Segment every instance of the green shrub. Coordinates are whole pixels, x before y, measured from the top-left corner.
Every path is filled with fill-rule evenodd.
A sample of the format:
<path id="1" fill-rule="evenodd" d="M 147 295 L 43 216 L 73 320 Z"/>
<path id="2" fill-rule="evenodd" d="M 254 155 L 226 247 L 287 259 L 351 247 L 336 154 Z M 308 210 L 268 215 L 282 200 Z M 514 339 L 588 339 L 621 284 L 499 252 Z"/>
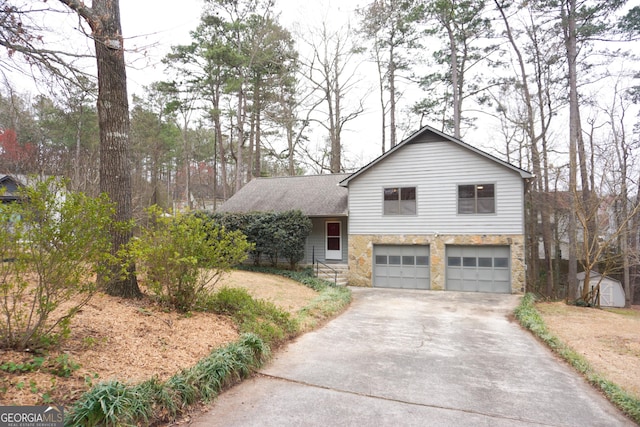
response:
<path id="1" fill-rule="evenodd" d="M 225 229 L 194 215 L 177 214 L 169 217 L 157 207 L 153 207 L 148 210 L 150 225 L 142 229 L 140 238 L 133 240 L 130 250 L 137 262 L 139 270 L 145 273 L 147 286 L 164 303 L 182 312 L 192 311 L 198 301 L 212 292 L 215 282 L 219 279 L 221 274 L 245 259 L 251 247 L 242 233 L 238 231 L 227 232 Z"/>
<path id="2" fill-rule="evenodd" d="M 230 315 L 232 316 L 240 311 L 245 307 L 253 305 L 253 299 L 249 293 L 243 288 L 235 288 L 223 287 L 210 298 L 207 301 L 205 309 L 219 314 Z"/>
<path id="3" fill-rule="evenodd" d="M 220 314 L 229 315 L 234 319 L 241 333 L 250 333 L 254 334 L 270 345 L 276 345 L 295 334 L 298 329 L 297 323 L 290 314 L 280 309 L 272 303 L 264 300 L 254 300 L 244 288 L 230 288 L 224 287 L 210 297 L 202 308 Z"/>
<path id="4" fill-rule="evenodd" d="M 48 372 L 54 375 L 67 378 L 71 376 L 71 374 L 80 368 L 80 365 L 72 360 L 67 354 L 62 354 L 52 359 L 53 358 L 42 356 L 35 356 L 31 361 L 19 362 L 13 362 L 9 361 L 5 362 L 0 365 L 0 371 L 4 371 L 8 373 L 22 373 L 38 371 Z"/>
<path id="5" fill-rule="evenodd" d="M 81 193 L 69 193 L 65 191 L 65 181 L 50 179 L 18 190 L 22 201 L 0 205 L 0 331 L 0 347 L 20 350 L 47 347 L 68 334 L 70 320 L 90 298 L 95 290 L 94 276 L 105 257 L 109 254 L 112 219 L 114 207 L 105 197 L 91 198 Z M 52 313 L 63 302 L 74 301 L 70 307 L 52 318 Z"/>
<path id="6" fill-rule="evenodd" d="M 208 214 L 200 213 L 201 217 L 207 216 L 211 221 L 222 225 L 230 230 L 239 230 L 247 236 L 247 240 L 254 244 L 251 255 L 256 265 L 260 265 L 263 256 L 269 259 L 272 266 L 276 266 L 280 258 L 286 259 L 292 269 L 304 258 L 305 241 L 312 229 L 312 224 L 309 218 L 300 211 L 294 210 L 277 213 L 267 212 L 254 212 L 242 214 L 234 213 L 212 213 Z"/>
<path id="7" fill-rule="evenodd" d="M 275 220 L 278 230 L 275 235 L 275 239 L 280 247 L 280 255 L 289 261 L 290 269 L 295 269 L 296 265 L 304 259 L 306 239 L 312 231 L 312 224 L 310 219 L 299 210 L 293 210 L 279 213 Z"/>

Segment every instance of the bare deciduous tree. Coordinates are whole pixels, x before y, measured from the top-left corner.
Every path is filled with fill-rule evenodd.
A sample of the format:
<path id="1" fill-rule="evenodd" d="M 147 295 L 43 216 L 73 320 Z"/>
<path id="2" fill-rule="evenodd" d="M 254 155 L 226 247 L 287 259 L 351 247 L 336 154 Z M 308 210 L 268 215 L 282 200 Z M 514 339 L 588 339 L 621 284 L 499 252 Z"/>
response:
<path id="1" fill-rule="evenodd" d="M 329 173 L 339 173 L 343 171 L 342 158 L 342 131 L 347 123 L 357 118 L 364 110 L 364 99 L 360 98 L 353 107 L 349 107 L 346 103 L 348 95 L 353 92 L 358 82 L 355 64 L 357 51 L 352 40 L 349 36 L 350 31 L 348 27 L 335 31 L 329 29 L 327 23 L 323 22 L 320 29 L 312 33 L 312 40 L 305 40 L 311 50 L 311 57 L 302 60 L 306 78 L 316 92 L 318 98 L 326 108 L 324 117 L 311 119 L 327 130 L 330 147 L 330 158 Z"/>

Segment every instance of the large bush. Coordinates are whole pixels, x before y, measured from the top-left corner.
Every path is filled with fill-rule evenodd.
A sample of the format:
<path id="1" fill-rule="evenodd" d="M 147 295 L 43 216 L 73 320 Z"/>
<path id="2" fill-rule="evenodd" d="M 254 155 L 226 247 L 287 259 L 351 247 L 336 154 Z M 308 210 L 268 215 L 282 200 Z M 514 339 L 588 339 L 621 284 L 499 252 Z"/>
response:
<path id="1" fill-rule="evenodd" d="M 110 243 L 109 232 L 114 209 L 106 197 L 91 198 L 81 193 L 67 193 L 63 181 L 52 178 L 32 186 L 19 189 L 20 201 L 0 205 L 0 335 L 0 347 L 17 349 L 36 348 L 48 345 L 67 332 L 69 320 L 88 301 L 95 289 L 95 272 L 104 256 L 109 253 Z M 67 303 L 63 309 L 61 303 Z"/>
<path id="2" fill-rule="evenodd" d="M 277 213 L 265 212 L 237 213 L 218 213 L 208 214 L 209 218 L 216 223 L 222 224 L 229 229 L 242 231 L 254 245 L 251 255 L 256 265 L 260 265 L 262 258 L 267 258 L 274 267 L 281 258 L 288 260 L 292 270 L 304 257 L 305 242 L 312 229 L 312 224 L 309 218 L 300 211 L 295 210 Z"/>
<path id="3" fill-rule="evenodd" d="M 288 260 L 292 269 L 301 261 L 304 259 L 306 238 L 310 233 L 312 229 L 312 224 L 309 218 L 300 211 L 297 210 L 284 212 L 279 214 L 276 221 L 278 229 L 276 233 L 276 239 L 280 244 L 281 250 L 280 255 Z"/>
<path id="4" fill-rule="evenodd" d="M 190 311 L 199 300 L 209 294 L 222 273 L 246 259 L 248 251 L 253 247 L 240 231 L 230 231 L 212 222 L 191 214 L 177 214 L 173 216 L 166 214 L 156 206 L 148 210 L 149 219 L 148 226 L 142 229 L 140 237 L 132 241 L 131 252 L 137 263 L 138 269 L 145 274 L 148 287 L 164 303 L 182 312 Z"/>

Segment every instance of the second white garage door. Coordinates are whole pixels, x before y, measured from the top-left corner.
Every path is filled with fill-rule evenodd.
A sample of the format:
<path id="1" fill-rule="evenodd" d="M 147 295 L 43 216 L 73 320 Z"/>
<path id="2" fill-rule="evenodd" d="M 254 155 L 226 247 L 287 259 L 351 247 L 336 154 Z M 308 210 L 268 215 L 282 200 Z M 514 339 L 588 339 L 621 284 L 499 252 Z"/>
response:
<path id="1" fill-rule="evenodd" d="M 380 287 L 410 289 L 430 289 L 430 270 L 429 247 L 424 245 L 374 245 L 373 254 L 373 287 Z"/>

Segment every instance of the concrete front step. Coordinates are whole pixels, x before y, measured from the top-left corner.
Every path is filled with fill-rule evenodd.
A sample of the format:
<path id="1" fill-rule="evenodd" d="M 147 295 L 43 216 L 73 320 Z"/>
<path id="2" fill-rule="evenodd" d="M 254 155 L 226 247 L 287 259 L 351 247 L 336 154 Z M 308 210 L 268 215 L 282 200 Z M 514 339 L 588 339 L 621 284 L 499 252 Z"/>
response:
<path id="1" fill-rule="evenodd" d="M 347 275 L 348 273 L 348 265 L 344 264 L 330 264 L 328 267 L 321 264 L 315 266 L 315 269 L 317 277 L 332 282 L 335 280 L 337 286 L 346 286 L 348 283 Z"/>

